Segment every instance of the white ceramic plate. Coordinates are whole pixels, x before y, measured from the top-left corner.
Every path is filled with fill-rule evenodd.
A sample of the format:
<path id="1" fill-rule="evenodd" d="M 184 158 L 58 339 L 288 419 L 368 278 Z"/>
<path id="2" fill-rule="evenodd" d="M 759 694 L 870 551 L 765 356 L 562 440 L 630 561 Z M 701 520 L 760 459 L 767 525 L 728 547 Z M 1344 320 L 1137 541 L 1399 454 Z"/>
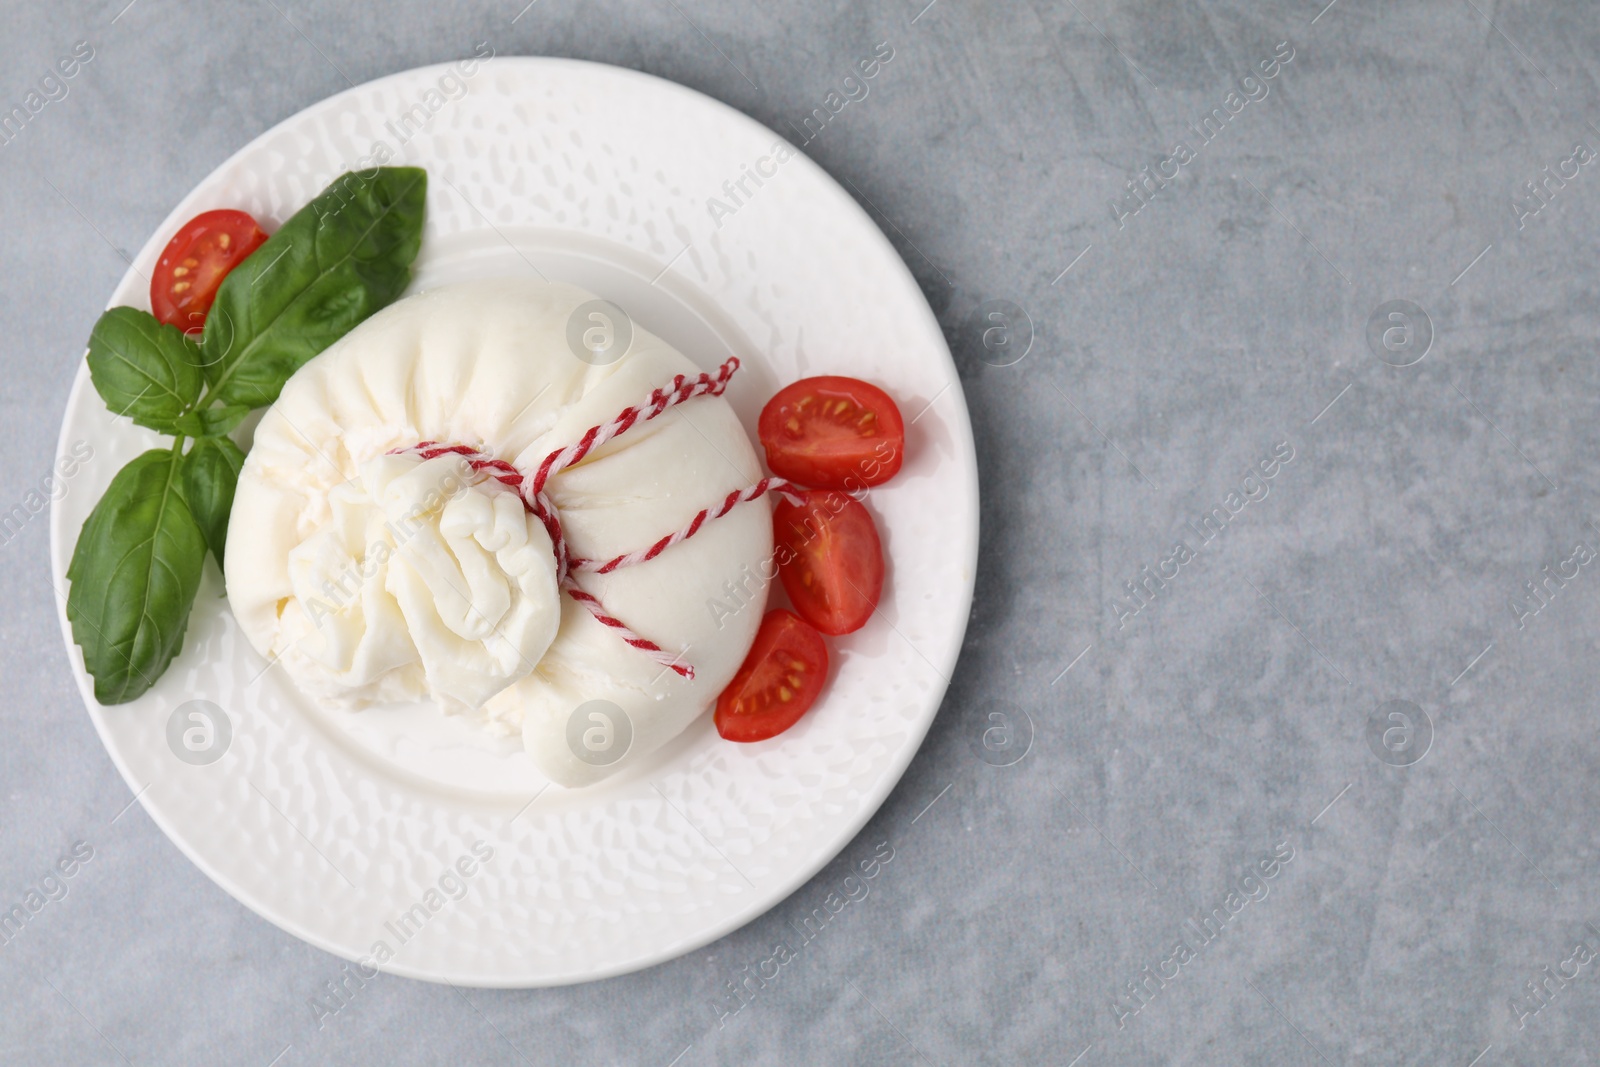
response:
<path id="1" fill-rule="evenodd" d="M 67 407 L 58 451 L 94 450 L 52 511 L 52 564 L 63 630 L 87 708 L 113 760 L 152 818 L 202 870 L 240 901 L 297 937 L 351 960 L 394 954 L 381 968 L 404 976 L 481 986 L 547 986 L 611 976 L 667 960 L 732 931 L 784 899 L 850 842 L 904 772 L 938 708 L 960 648 L 975 578 L 978 501 L 974 449 L 961 387 L 940 330 L 912 277 L 875 225 L 826 174 L 802 155 L 776 162 L 777 135 L 707 96 L 633 71 L 565 60 L 494 57 L 469 72 L 453 64 L 395 74 L 323 101 L 265 133 L 202 181 L 149 240 L 109 303 L 147 307 L 147 276 L 175 227 L 202 210 L 234 206 L 278 225 L 341 172 L 372 163 L 378 143 L 430 173 L 427 228 L 413 291 L 450 281 L 537 272 L 601 293 L 709 370 L 733 352 L 746 365 L 729 394 L 751 433 L 761 404 L 781 384 L 809 374 L 846 373 L 880 383 L 898 399 L 908 423 L 908 460 L 896 480 L 870 494 L 890 569 L 880 613 L 861 632 L 833 641 L 834 675 L 819 704 L 794 728 L 770 742 L 741 746 L 720 741 L 706 716 L 641 767 L 584 791 L 547 787 L 517 746 L 427 733 L 417 710 L 382 728 L 316 708 L 247 645 L 228 609 L 219 573 L 209 562 L 181 655 L 147 695 L 125 706 L 98 706 L 65 619 L 66 566 L 81 524 L 121 464 L 162 439 L 108 413 L 81 368 Z"/>

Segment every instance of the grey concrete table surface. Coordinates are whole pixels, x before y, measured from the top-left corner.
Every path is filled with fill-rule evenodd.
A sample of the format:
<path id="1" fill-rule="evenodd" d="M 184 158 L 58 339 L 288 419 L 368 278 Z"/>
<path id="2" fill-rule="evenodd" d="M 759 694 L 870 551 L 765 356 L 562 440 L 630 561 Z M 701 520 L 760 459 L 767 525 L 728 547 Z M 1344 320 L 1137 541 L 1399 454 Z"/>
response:
<path id="1" fill-rule="evenodd" d="M 0 140 L 0 396 L 5 418 L 0 498 L 12 517 L 3 539 L 0 903 L 42 906 L 0 949 L 0 1061 L 9 1064 L 583 1063 L 1408 1064 L 1580 1064 L 1600 1062 L 1600 873 L 1597 869 L 1600 450 L 1596 236 L 1600 217 L 1600 18 L 1578 0 L 1366 0 L 755 3 L 703 0 L 368 5 L 77 1 L 5 5 L 0 105 L 38 109 Z M 579 988 L 489 993 L 382 976 L 331 1000 L 341 962 L 266 924 L 209 881 L 151 823 L 109 761 L 77 697 L 56 623 L 40 500 L 66 395 L 90 327 L 131 255 L 197 180 L 266 127 L 354 82 L 468 54 L 483 40 L 499 53 L 574 56 L 641 69 L 703 90 L 781 131 L 801 122 L 880 41 L 897 59 L 805 149 L 853 190 L 913 270 L 951 341 L 971 408 L 983 477 L 981 565 L 968 639 L 943 709 L 905 778 L 857 841 L 792 898 L 737 933 L 667 965 Z M 886 840 L 894 861 L 770 982 L 754 978 L 797 918 L 826 905 L 851 862 Z M 44 78 L 82 40 L 94 56 L 64 85 Z M 65 882 L 44 881 L 74 847 L 93 852 Z"/>

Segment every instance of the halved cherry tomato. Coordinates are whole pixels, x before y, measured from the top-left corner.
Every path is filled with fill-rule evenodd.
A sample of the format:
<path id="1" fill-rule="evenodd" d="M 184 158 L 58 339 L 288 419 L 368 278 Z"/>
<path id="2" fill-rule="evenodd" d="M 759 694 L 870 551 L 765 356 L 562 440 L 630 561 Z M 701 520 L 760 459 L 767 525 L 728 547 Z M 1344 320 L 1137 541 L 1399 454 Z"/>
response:
<path id="1" fill-rule="evenodd" d="M 235 210 L 214 210 L 200 214 L 181 227 L 163 251 L 152 276 L 150 297 L 152 313 L 161 322 L 175 326 L 192 335 L 200 332 L 223 279 L 235 266 L 267 240 L 268 236 L 248 213 Z"/>
<path id="2" fill-rule="evenodd" d="M 753 645 L 742 666 L 717 701 L 714 719 L 719 734 L 725 739 L 738 742 L 764 741 L 788 729 L 811 707 L 824 686 L 828 668 L 828 653 L 823 639 L 814 628 L 787 610 L 776 609 L 764 616 Z"/>
<path id="3" fill-rule="evenodd" d="M 763 408 L 757 430 L 772 472 L 810 487 L 855 490 L 884 483 L 901 469 L 905 444 L 902 416 L 892 399 L 878 387 L 850 377 L 825 376 L 802 379 L 780 390 Z"/>
<path id="4" fill-rule="evenodd" d="M 813 490 L 802 493 L 806 503 L 800 506 L 782 499 L 774 511 L 775 537 L 780 580 L 800 616 L 823 633 L 835 636 L 852 632 L 866 624 L 878 602 L 885 574 L 881 543 L 871 515 L 863 505 L 845 493 L 834 490 Z"/>

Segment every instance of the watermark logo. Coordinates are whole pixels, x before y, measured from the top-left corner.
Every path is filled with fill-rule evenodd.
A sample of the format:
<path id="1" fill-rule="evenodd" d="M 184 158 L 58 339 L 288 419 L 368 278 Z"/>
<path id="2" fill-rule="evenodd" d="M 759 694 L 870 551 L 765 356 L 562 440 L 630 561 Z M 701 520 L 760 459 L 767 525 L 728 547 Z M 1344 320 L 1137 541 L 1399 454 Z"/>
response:
<path id="1" fill-rule="evenodd" d="M 1159 559 L 1154 570 L 1146 562 L 1132 579 L 1123 580 L 1123 600 L 1108 601 L 1108 606 L 1118 620 L 1118 630 L 1124 629 L 1127 621 L 1155 603 L 1187 566 L 1222 536 L 1249 505 L 1265 500 L 1272 490 L 1270 482 L 1295 459 L 1296 451 L 1291 440 L 1285 439 L 1245 471 L 1223 496 L 1197 519 L 1188 519 L 1182 537 L 1176 539 L 1167 554 Z"/>
<path id="2" fill-rule="evenodd" d="M 1382 362 L 1395 367 L 1408 367 L 1420 362 L 1430 350 L 1434 335 L 1433 325 L 1426 311 L 1413 302 L 1405 300 L 1391 300 L 1382 304 L 1372 312 L 1367 323 L 1366 336 L 1368 347 Z"/>
<path id="3" fill-rule="evenodd" d="M 426 87 L 411 107 L 385 123 L 385 130 L 395 137 L 396 143 L 392 145 L 383 137 L 373 141 L 367 154 L 359 159 L 349 170 L 367 173 L 369 178 L 375 176 L 374 169 L 383 166 L 402 154 L 401 150 L 431 124 L 432 119 L 449 104 L 466 96 L 469 91 L 468 83 L 495 55 L 495 49 L 483 40 L 476 47 L 472 56 L 452 63 L 433 85 Z"/>
<path id="4" fill-rule="evenodd" d="M 1518 193 L 1511 196 L 1511 205 L 1519 231 L 1525 229 L 1527 219 L 1537 215 L 1553 202 L 1554 198 L 1572 182 L 1580 176 L 1581 170 L 1597 158 L 1596 153 L 1582 142 L 1577 142 L 1569 156 L 1556 162 L 1554 174 L 1549 166 L 1544 166 L 1536 179 L 1524 182 Z"/>
<path id="5" fill-rule="evenodd" d="M 35 84 L 29 86 L 20 104 L 0 103 L 0 146 L 7 145 L 20 136 L 24 129 L 51 103 L 64 100 L 70 92 L 69 82 L 96 56 L 94 48 L 88 41 L 80 40 L 74 44 L 70 54 L 57 59 L 53 68 L 48 67 Z"/>
<path id="6" fill-rule="evenodd" d="M 991 299 L 983 302 L 968 318 L 966 328 L 968 336 L 979 359 L 992 366 L 1003 367 L 1015 365 L 1029 354 L 1034 338 L 1034 328 L 1030 316 L 1018 305 L 1005 299 Z"/>
<path id="7" fill-rule="evenodd" d="M 708 197 L 706 203 L 708 214 L 716 229 L 721 229 L 725 218 L 731 217 L 753 199 L 754 193 L 777 175 L 781 166 L 797 156 L 797 152 L 781 139 L 772 144 L 767 154 L 760 156 L 751 163 L 741 163 L 739 176 L 724 181 L 721 188 L 724 198 Z"/>
<path id="8" fill-rule="evenodd" d="M 631 746 L 633 731 L 630 718 L 621 707 L 606 699 L 589 700 L 575 708 L 569 717 L 566 730 L 566 737 L 569 749 L 580 761 L 598 767 L 609 766 L 621 760 Z"/>
<path id="9" fill-rule="evenodd" d="M 1126 228 L 1128 219 L 1136 215 L 1179 177 L 1206 146 L 1222 134 L 1249 104 L 1264 101 L 1270 94 L 1270 82 L 1295 58 L 1296 52 L 1291 42 L 1286 40 L 1279 43 L 1271 56 L 1258 62 L 1255 69 L 1238 80 L 1238 90 L 1230 90 L 1219 104 L 1195 122 L 1186 123 L 1197 139 L 1195 148 L 1183 140 L 1176 142 L 1170 153 L 1162 157 L 1153 165 L 1145 163 L 1125 184 L 1125 191 L 1110 201 L 1110 212 L 1120 231 Z"/>
<path id="10" fill-rule="evenodd" d="M 189 701 L 176 708 L 168 718 L 166 732 L 169 748 L 180 761 L 197 766 L 209 765 L 221 759 L 231 745 L 232 731 L 230 717 L 217 705 L 204 699 Z"/>
<path id="11" fill-rule="evenodd" d="M 369 952 L 353 964 L 345 963 L 335 979 L 324 981 L 307 1003 L 319 1030 L 354 1002 L 355 996 L 382 973 L 381 967 L 395 956 L 430 923 L 433 916 L 463 899 L 469 892 L 472 880 L 494 857 L 495 849 L 481 839 L 473 842 L 468 853 L 460 854 L 453 864 L 444 868 L 435 881 L 406 909 L 383 923 L 383 936 L 374 941 Z M 395 945 L 390 945 L 388 938 L 393 938 Z"/>
<path id="12" fill-rule="evenodd" d="M 94 457 L 94 449 L 87 441 L 79 440 L 72 445 L 68 453 L 60 457 L 52 468 L 8 510 L 0 513 L 0 544 L 9 544 L 17 538 L 34 516 L 42 512 L 50 502 L 57 502 L 64 498 L 69 490 L 69 483 L 86 463 Z"/>
<path id="13" fill-rule="evenodd" d="M 9 945 L 36 916 L 49 904 L 63 900 L 71 890 L 68 883 L 95 855 L 94 847 L 80 840 L 73 843 L 69 853 L 62 856 L 44 876 L 26 889 L 19 902 L 10 905 L 0 902 L 0 946 Z"/>
<path id="14" fill-rule="evenodd" d="M 301 598 L 302 608 L 309 622 L 321 629 L 328 618 L 337 616 L 348 608 L 362 603 L 367 583 L 376 581 L 380 587 L 387 578 L 389 561 L 402 557 L 405 546 L 422 531 L 438 529 L 444 506 L 485 479 L 465 456 L 457 456 L 447 464 L 445 473 L 404 515 L 384 522 L 384 533 L 367 545 L 360 557 L 347 557 L 336 575 L 323 570 L 316 578 L 328 573 L 319 586 L 323 596 L 305 595 Z M 437 457 L 425 463 L 438 463 L 446 457 Z M 314 580 L 304 584 L 314 586 Z"/>
<path id="15" fill-rule="evenodd" d="M 788 920 L 788 929 L 767 955 L 754 964 L 742 963 L 717 993 L 710 1007 L 721 1030 L 726 1027 L 731 1019 L 753 1003 L 758 994 L 781 978 L 784 968 L 798 959 L 807 945 L 820 936 L 832 921 L 851 904 L 863 902 L 871 893 L 871 883 L 895 857 L 895 849 L 886 839 L 876 846 L 872 855 L 847 868 L 850 872 L 815 905 L 799 914 L 798 921 Z"/>
<path id="16" fill-rule="evenodd" d="M 1581 540 L 1575 542 L 1570 555 L 1564 559 L 1557 555 L 1554 564 L 1544 564 L 1534 579 L 1523 582 L 1523 589 L 1513 596 L 1508 597 L 1508 604 L 1520 630 L 1525 629 L 1529 618 L 1536 616 L 1552 603 L 1556 596 L 1580 575 L 1581 569 L 1596 558 L 1596 551 Z"/>
<path id="17" fill-rule="evenodd" d="M 991 704 L 980 707 L 977 721 L 969 732 L 969 740 L 973 751 L 982 762 L 995 767 L 1007 767 L 1019 763 L 1030 751 L 1034 733 L 1032 719 L 1024 709 L 1008 705 Z"/>
<path id="18" fill-rule="evenodd" d="M 583 303 L 573 311 L 568 320 L 566 334 L 568 347 L 577 358 L 594 366 L 607 366 L 621 359 L 630 348 L 633 335 L 631 318 L 618 306 L 601 298 Z"/>
<path id="19" fill-rule="evenodd" d="M 1593 923 L 1585 922 L 1582 937 L 1574 939 L 1569 954 L 1553 967 L 1547 964 L 1533 978 L 1524 982 L 1524 993 L 1507 1000 L 1514 1023 L 1519 1031 L 1525 1029 L 1529 1019 L 1537 1015 L 1581 976 L 1584 969 L 1597 958 L 1597 950 L 1587 939 L 1592 934 L 1600 941 L 1600 931 Z"/>
<path id="20" fill-rule="evenodd" d="M 1381 763 L 1397 767 L 1408 767 L 1422 760 L 1430 749 L 1434 734 L 1431 718 L 1418 704 L 1405 700 L 1390 700 L 1379 706 L 1368 719 L 1365 733 L 1369 748 Z"/>
<path id="21" fill-rule="evenodd" d="M 844 76 L 837 89 L 831 89 L 824 98 L 821 107 L 815 108 L 801 120 L 800 127 L 790 126 L 802 135 L 801 146 L 808 144 L 819 136 L 831 121 L 838 116 L 850 103 L 864 100 L 870 94 L 870 83 L 896 55 L 895 50 L 886 40 L 874 46 L 872 55 L 858 61 L 851 74 Z"/>
<path id="22" fill-rule="evenodd" d="M 1192 966 L 1210 944 L 1227 932 L 1238 929 L 1238 918 L 1249 905 L 1262 903 L 1270 895 L 1270 881 L 1281 874 L 1297 853 L 1292 843 L 1286 838 L 1243 870 L 1210 910 L 1186 918 L 1170 948 L 1152 965 L 1146 965 L 1113 996 L 1110 1007 L 1118 1030 L 1126 1028 L 1128 1021 L 1142 1012 L 1166 986 L 1192 970 Z"/>

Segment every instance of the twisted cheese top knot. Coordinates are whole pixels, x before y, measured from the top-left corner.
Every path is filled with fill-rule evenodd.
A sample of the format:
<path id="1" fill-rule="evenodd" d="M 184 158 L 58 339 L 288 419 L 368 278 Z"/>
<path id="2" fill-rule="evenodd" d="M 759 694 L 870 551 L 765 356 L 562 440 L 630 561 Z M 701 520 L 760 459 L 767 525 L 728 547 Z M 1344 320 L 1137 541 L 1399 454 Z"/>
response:
<path id="1" fill-rule="evenodd" d="M 328 493 L 329 520 L 288 552 L 288 572 L 293 594 L 281 619 L 281 657 L 305 690 L 329 702 L 347 706 L 412 697 L 420 689 L 451 714 L 476 710 L 511 682 L 526 675 L 549 647 L 559 624 L 558 593 L 550 538 L 513 492 L 477 476 L 467 464 L 443 457 L 427 460 L 401 455 L 382 455 L 362 463 L 356 477 Z"/>

